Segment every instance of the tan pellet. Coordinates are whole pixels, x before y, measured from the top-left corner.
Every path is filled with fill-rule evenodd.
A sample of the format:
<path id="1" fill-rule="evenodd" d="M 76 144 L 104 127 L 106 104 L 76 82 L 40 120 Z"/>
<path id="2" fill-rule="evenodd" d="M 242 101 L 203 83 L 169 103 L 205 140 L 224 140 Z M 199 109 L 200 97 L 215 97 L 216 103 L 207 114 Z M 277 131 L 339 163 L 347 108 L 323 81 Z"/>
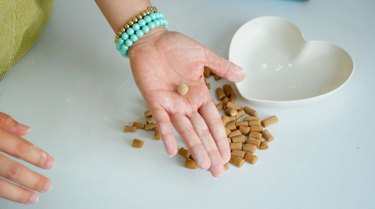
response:
<path id="1" fill-rule="evenodd" d="M 231 153 L 232 156 L 237 156 L 243 158 L 244 158 L 246 152 L 241 150 L 233 150 Z"/>
<path id="2" fill-rule="evenodd" d="M 269 148 L 267 147 L 269 147 L 267 142 L 266 141 L 262 141 L 259 147 L 260 150 L 264 150 Z"/>
<path id="3" fill-rule="evenodd" d="M 236 120 L 236 117 L 234 116 L 228 116 L 224 115 L 223 117 L 222 115 L 222 121 L 224 125 L 225 125 L 230 122 L 232 122 Z"/>
<path id="4" fill-rule="evenodd" d="M 264 127 L 267 127 L 278 122 L 278 118 L 276 116 L 272 116 L 268 118 L 261 121 L 261 125 Z"/>
<path id="5" fill-rule="evenodd" d="M 228 135 L 230 138 L 238 136 L 242 135 L 241 134 L 240 130 L 237 130 L 233 131 Z"/>
<path id="6" fill-rule="evenodd" d="M 226 108 L 224 112 L 226 115 L 231 116 L 236 116 L 237 114 L 237 110 L 228 108 Z"/>
<path id="7" fill-rule="evenodd" d="M 246 121 L 259 121 L 259 117 L 257 116 L 248 116 L 243 119 Z"/>
<path id="8" fill-rule="evenodd" d="M 156 140 L 160 140 L 161 138 L 160 130 L 157 128 L 155 128 L 154 131 L 154 139 Z"/>
<path id="9" fill-rule="evenodd" d="M 229 98 L 233 93 L 234 95 L 234 92 L 230 84 L 225 84 L 224 86 L 223 84 L 223 88 L 225 95 Z"/>
<path id="10" fill-rule="evenodd" d="M 245 105 L 244 110 L 248 115 L 254 116 L 258 116 L 257 110 L 256 112 L 254 109 L 253 109 L 247 106 L 246 107 Z"/>
<path id="11" fill-rule="evenodd" d="M 146 122 L 146 124 L 156 124 L 156 122 L 154 118 L 152 117 L 150 117 Z"/>
<path id="12" fill-rule="evenodd" d="M 231 156 L 230 161 L 230 163 L 238 167 L 240 167 L 244 164 L 245 160 L 243 158 L 236 156 Z"/>
<path id="13" fill-rule="evenodd" d="M 227 128 L 225 128 L 226 133 L 227 137 L 231 132 L 232 131 Z"/>
<path id="14" fill-rule="evenodd" d="M 145 124 L 144 130 L 154 130 L 156 128 L 156 124 Z"/>
<path id="15" fill-rule="evenodd" d="M 250 131 L 250 127 L 246 126 L 240 126 L 239 128 L 240 132 L 244 135 L 248 135 Z"/>
<path id="16" fill-rule="evenodd" d="M 243 108 L 241 106 L 235 103 L 229 101 L 227 104 L 227 108 L 236 109 L 236 110 L 240 110 Z"/>
<path id="17" fill-rule="evenodd" d="M 251 129 L 249 130 L 252 132 L 262 132 L 263 128 L 262 126 L 256 125 L 254 126 L 250 126 Z"/>
<path id="18" fill-rule="evenodd" d="M 250 132 L 249 137 L 256 138 L 257 139 L 261 139 L 262 138 L 262 134 L 258 132 Z M 251 129 L 250 131 L 252 131 Z"/>
<path id="19" fill-rule="evenodd" d="M 248 122 L 246 121 L 239 121 L 235 123 L 237 127 L 244 126 L 248 126 Z"/>
<path id="20" fill-rule="evenodd" d="M 225 163 L 227 164 L 224 164 L 224 170 L 228 170 L 229 168 L 229 163 Z"/>
<path id="21" fill-rule="evenodd" d="M 260 121 L 258 120 L 250 120 L 252 121 L 248 121 L 248 125 L 251 126 L 260 126 Z"/>
<path id="22" fill-rule="evenodd" d="M 255 155 L 251 153 L 246 153 L 244 159 L 245 161 L 251 164 L 255 164 L 258 160 L 258 157 Z"/>
<path id="23" fill-rule="evenodd" d="M 242 150 L 246 152 L 255 153 L 258 147 L 256 145 L 252 144 L 243 144 L 242 149 Z"/>
<path id="24" fill-rule="evenodd" d="M 150 111 L 148 110 L 144 112 L 144 117 L 147 118 L 152 117 L 152 115 Z"/>
<path id="25" fill-rule="evenodd" d="M 246 144 L 252 144 L 258 147 L 260 146 L 262 140 L 261 139 L 257 139 L 255 138 L 249 137 L 246 142 Z"/>
<path id="26" fill-rule="evenodd" d="M 132 126 L 137 127 L 137 129 L 144 129 L 145 125 L 144 123 L 138 122 L 133 122 Z"/>
<path id="27" fill-rule="evenodd" d="M 239 110 L 236 116 L 237 119 L 239 119 L 246 114 L 242 108 L 241 110 Z"/>
<path id="28" fill-rule="evenodd" d="M 270 142 L 274 140 L 274 138 L 270 132 L 266 129 L 265 128 L 262 132 L 262 135 L 264 139 L 268 142 Z"/>
<path id="29" fill-rule="evenodd" d="M 217 87 L 219 88 L 216 88 L 215 93 L 216 93 L 216 97 L 218 100 L 222 100 L 226 97 L 225 96 L 223 89 L 221 87 Z"/>
<path id="30" fill-rule="evenodd" d="M 237 96 L 234 94 L 233 94 L 229 97 L 229 101 L 235 103 L 237 99 Z"/>
<path id="31" fill-rule="evenodd" d="M 242 143 L 230 143 L 230 149 L 233 150 L 242 150 Z"/>
<path id="32" fill-rule="evenodd" d="M 124 132 L 135 132 L 137 129 L 137 127 L 133 126 L 125 126 L 124 128 Z"/>
<path id="33" fill-rule="evenodd" d="M 227 103 L 228 105 L 229 100 L 226 96 L 222 101 L 223 107 L 224 109 L 227 108 Z"/>
<path id="34" fill-rule="evenodd" d="M 132 143 L 132 147 L 135 148 L 142 148 L 144 144 L 145 143 L 141 140 L 136 138 L 134 139 L 133 139 Z"/>
<path id="35" fill-rule="evenodd" d="M 211 69 L 209 67 L 205 66 L 204 67 L 204 76 L 205 78 L 209 78 L 211 75 Z"/>
<path id="36" fill-rule="evenodd" d="M 231 137 L 231 141 L 234 143 L 239 143 L 237 142 L 242 143 L 246 142 L 246 137 L 244 135 L 240 135 L 240 136 Z"/>
<path id="37" fill-rule="evenodd" d="M 190 169 L 196 169 L 197 168 L 197 164 L 194 160 L 188 159 L 186 159 L 184 167 Z"/>
<path id="38" fill-rule="evenodd" d="M 236 124 L 234 123 L 229 123 L 224 127 L 230 130 L 231 131 L 238 129 L 237 128 Z"/>
<path id="39" fill-rule="evenodd" d="M 183 96 L 187 94 L 189 89 L 189 87 L 185 84 L 181 84 L 177 86 L 177 91 L 179 95 Z"/>
<path id="40" fill-rule="evenodd" d="M 218 111 L 221 111 L 223 108 L 223 104 L 222 103 L 218 103 L 217 105 L 216 103 L 216 107 Z"/>
<path id="41" fill-rule="evenodd" d="M 185 147 L 180 147 L 178 151 L 178 154 L 182 156 L 186 159 L 190 159 L 189 158 L 191 155 L 190 151 L 184 148 Z"/>

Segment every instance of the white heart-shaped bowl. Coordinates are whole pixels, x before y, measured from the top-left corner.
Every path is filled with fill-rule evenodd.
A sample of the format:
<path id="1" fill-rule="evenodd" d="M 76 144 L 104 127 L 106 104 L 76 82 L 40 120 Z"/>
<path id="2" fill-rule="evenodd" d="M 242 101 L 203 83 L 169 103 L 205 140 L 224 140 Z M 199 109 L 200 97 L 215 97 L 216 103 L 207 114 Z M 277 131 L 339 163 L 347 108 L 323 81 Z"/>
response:
<path id="1" fill-rule="evenodd" d="M 237 88 L 243 97 L 253 103 L 261 104 L 282 105 L 286 106 L 306 103 L 319 100 L 326 97 L 339 89 L 349 80 L 353 72 L 354 64 L 350 55 L 343 49 L 333 44 L 322 41 L 305 41 L 301 32 L 296 25 L 283 18 L 270 16 L 266 16 L 253 19 L 240 27 L 233 37 L 231 43 L 229 51 L 229 60 L 240 66 L 246 71 L 247 75 L 243 81 L 236 83 Z"/>

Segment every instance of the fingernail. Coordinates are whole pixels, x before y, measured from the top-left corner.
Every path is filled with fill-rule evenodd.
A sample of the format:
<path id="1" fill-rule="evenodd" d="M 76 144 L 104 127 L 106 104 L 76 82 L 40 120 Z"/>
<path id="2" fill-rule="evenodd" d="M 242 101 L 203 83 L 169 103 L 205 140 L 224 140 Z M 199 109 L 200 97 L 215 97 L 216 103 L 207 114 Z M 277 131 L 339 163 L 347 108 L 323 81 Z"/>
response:
<path id="1" fill-rule="evenodd" d="M 52 188 L 53 187 L 51 182 L 49 181 L 47 181 L 42 190 L 42 192 L 47 192 L 51 190 Z"/>
<path id="2" fill-rule="evenodd" d="M 29 198 L 28 202 L 25 203 L 28 205 L 32 205 L 30 204 L 38 203 L 39 202 L 39 198 L 36 193 L 33 193 Z"/>
<path id="3" fill-rule="evenodd" d="M 49 169 L 54 167 L 54 160 L 50 157 L 49 156 L 47 163 L 46 164 L 46 168 Z"/>

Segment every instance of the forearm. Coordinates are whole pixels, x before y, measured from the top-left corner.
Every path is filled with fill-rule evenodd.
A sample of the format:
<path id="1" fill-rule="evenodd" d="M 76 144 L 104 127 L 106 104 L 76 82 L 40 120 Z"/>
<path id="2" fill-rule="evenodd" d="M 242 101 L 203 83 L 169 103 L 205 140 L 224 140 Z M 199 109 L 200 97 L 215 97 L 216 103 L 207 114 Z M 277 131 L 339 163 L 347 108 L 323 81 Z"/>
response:
<path id="1" fill-rule="evenodd" d="M 147 8 L 147 7 L 151 6 L 151 4 L 149 0 L 95 0 L 97 4 L 100 9 L 115 33 L 119 31 L 124 25 L 127 21 Z"/>

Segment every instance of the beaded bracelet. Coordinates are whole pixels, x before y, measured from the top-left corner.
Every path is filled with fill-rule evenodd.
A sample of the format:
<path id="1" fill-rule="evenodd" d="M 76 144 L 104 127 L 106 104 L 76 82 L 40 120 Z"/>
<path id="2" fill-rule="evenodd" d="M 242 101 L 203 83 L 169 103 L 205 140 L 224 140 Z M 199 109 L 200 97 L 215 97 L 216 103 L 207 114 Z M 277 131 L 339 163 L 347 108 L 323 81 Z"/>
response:
<path id="1" fill-rule="evenodd" d="M 168 24 L 162 13 L 158 11 L 155 7 L 151 7 L 150 12 L 145 12 L 146 15 L 142 16 L 137 16 L 136 19 L 132 18 L 131 23 L 126 25 L 116 36 L 115 41 L 117 50 L 119 50 L 122 56 L 127 57 L 129 48 L 140 38 L 153 29 L 160 26 L 167 26 Z"/>

